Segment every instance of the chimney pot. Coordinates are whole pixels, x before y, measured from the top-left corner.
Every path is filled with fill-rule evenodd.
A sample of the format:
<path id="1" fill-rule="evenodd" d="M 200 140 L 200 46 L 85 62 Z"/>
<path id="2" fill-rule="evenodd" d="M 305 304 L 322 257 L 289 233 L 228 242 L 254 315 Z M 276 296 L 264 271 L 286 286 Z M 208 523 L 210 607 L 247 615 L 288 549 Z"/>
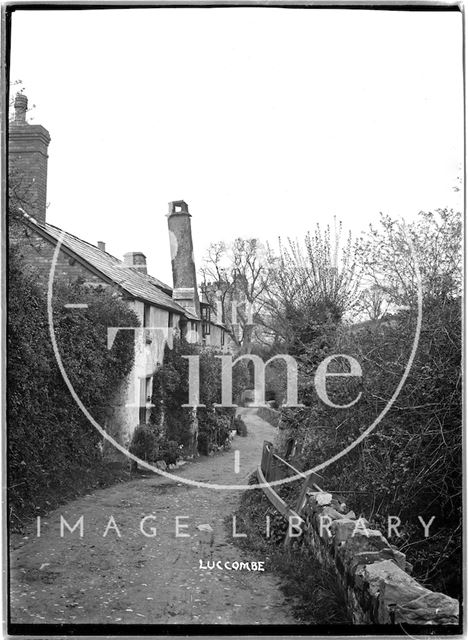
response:
<path id="1" fill-rule="evenodd" d="M 9 171 L 12 178 L 20 180 L 26 194 L 24 206 L 26 213 L 41 223 L 45 223 L 46 219 L 47 199 L 47 190 L 48 148 L 50 141 L 49 132 L 41 125 L 32 125 L 26 122 L 26 117 L 28 98 L 19 92 L 14 99 L 15 118 L 9 123 L 8 131 L 9 153 Z"/>
<path id="2" fill-rule="evenodd" d="M 188 204 L 182 200 L 174 201 L 169 202 L 169 211 L 168 215 L 170 216 L 172 215 L 185 214 L 190 216 L 188 208 Z"/>
<path id="3" fill-rule="evenodd" d="M 146 257 L 142 252 L 128 252 L 124 254 L 124 264 L 125 264 L 138 270 L 140 273 L 147 274 L 147 270 Z"/>
<path id="4" fill-rule="evenodd" d="M 14 103 L 15 115 L 15 122 L 21 124 L 26 124 L 26 115 L 28 104 L 28 98 L 24 95 L 18 92 L 15 97 Z"/>
<path id="5" fill-rule="evenodd" d="M 101 251 L 105 251 L 106 249 L 105 242 L 101 241 L 99 241 L 97 242 L 97 246 Z"/>

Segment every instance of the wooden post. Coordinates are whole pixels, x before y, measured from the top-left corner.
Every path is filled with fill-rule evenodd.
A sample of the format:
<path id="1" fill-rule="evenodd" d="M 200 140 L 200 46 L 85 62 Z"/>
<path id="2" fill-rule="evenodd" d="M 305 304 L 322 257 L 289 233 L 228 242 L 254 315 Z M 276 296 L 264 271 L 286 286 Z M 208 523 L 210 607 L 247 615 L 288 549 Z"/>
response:
<path id="1" fill-rule="evenodd" d="M 272 452 L 273 444 L 268 441 L 264 441 L 262 455 L 262 471 L 267 482 L 270 481 L 270 472 L 272 456 Z"/>
<path id="2" fill-rule="evenodd" d="M 319 475 L 315 473 L 311 473 L 306 479 L 301 489 L 299 497 L 296 504 L 295 511 L 300 515 L 304 507 L 307 491 L 308 489 L 313 487 L 317 491 L 323 491 L 315 482 L 320 479 Z"/>

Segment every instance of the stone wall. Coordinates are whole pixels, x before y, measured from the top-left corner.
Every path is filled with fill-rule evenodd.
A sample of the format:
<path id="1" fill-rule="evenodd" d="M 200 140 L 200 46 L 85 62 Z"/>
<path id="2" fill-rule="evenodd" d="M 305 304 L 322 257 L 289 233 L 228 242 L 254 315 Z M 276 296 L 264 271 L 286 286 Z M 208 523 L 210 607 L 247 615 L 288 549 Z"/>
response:
<path id="1" fill-rule="evenodd" d="M 276 410 L 271 407 L 258 407 L 256 410 L 256 414 L 261 418 L 269 423 L 275 427 L 279 427 L 280 419 L 281 415 L 279 411 Z"/>
<path id="2" fill-rule="evenodd" d="M 354 512 L 348 510 L 344 503 L 325 492 L 313 492 L 309 490 L 302 516 L 304 520 L 304 543 L 311 547 L 315 555 L 323 565 L 334 572 L 343 589 L 350 614 L 355 624 L 397 624 L 401 623 L 421 625 L 459 625 L 459 602 L 445 594 L 433 592 L 419 584 L 410 574 L 412 568 L 403 554 L 390 544 L 380 531 L 369 528 L 369 523 L 363 518 L 356 518 Z"/>

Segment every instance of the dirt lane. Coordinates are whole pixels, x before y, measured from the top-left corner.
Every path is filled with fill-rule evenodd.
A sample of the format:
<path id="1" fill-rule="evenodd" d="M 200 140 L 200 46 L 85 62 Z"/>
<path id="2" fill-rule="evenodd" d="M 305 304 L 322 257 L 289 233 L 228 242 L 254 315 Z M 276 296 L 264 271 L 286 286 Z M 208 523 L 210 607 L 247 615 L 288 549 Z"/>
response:
<path id="1" fill-rule="evenodd" d="M 154 475 L 98 491 L 68 504 L 43 518 L 40 538 L 34 526 L 24 539 L 12 539 L 13 545 L 22 544 L 11 553 L 12 574 L 11 589 L 12 622 L 33 623 L 130 623 L 294 624 L 294 620 L 279 588 L 277 579 L 267 572 L 239 571 L 217 568 L 210 570 L 200 568 L 200 560 L 206 567 L 208 561 L 235 562 L 260 562 L 266 558 L 249 556 L 233 545 L 232 532 L 226 533 L 223 519 L 235 511 L 240 492 L 195 488 Z M 274 429 L 256 415 L 248 414 L 249 433 L 247 438 L 235 437 L 231 451 L 186 466 L 177 471 L 178 475 L 212 483 L 246 483 L 249 476 L 259 463 L 263 440 L 274 438 Z M 72 526 L 83 516 L 83 538 L 77 526 L 73 533 L 64 528 L 64 537 L 60 535 L 60 515 Z M 240 473 L 234 471 L 234 450 L 239 449 Z M 179 516 L 179 533 L 188 537 L 176 537 L 176 516 Z M 198 525 L 209 525 L 213 531 L 198 529 Z"/>

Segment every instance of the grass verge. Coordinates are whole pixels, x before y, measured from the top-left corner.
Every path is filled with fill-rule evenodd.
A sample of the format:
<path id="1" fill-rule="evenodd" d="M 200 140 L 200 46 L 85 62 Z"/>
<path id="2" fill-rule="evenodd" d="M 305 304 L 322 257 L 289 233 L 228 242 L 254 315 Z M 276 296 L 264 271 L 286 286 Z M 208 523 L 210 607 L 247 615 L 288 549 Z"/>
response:
<path id="1" fill-rule="evenodd" d="M 343 593 L 334 575 L 324 569 L 305 545 L 299 545 L 286 549 L 283 544 L 287 528 L 287 522 L 275 509 L 261 490 L 244 492 L 236 513 L 237 529 L 247 534 L 247 538 L 235 538 L 234 543 L 244 550 L 258 554 L 265 558 L 265 568 L 279 577 L 281 589 L 291 606 L 294 615 L 300 623 L 313 624 L 348 624 L 352 622 L 347 612 Z M 232 515 L 226 519 L 226 527 L 232 527 Z M 267 515 L 270 520 L 270 536 L 267 538 Z M 257 482 L 253 475 L 249 483 Z"/>

